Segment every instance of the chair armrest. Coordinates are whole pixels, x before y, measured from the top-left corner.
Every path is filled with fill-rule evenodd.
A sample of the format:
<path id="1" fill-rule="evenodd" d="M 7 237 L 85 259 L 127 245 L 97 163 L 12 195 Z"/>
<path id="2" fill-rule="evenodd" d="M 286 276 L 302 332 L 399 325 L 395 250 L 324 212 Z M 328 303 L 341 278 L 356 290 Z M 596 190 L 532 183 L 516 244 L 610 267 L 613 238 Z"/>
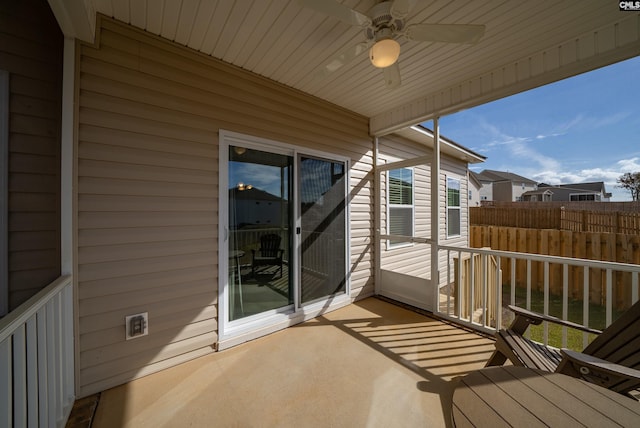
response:
<path id="1" fill-rule="evenodd" d="M 590 355 L 562 348 L 561 352 L 563 359 L 558 367 L 557 372 L 584 379 L 588 381 L 624 394 L 635 389 L 640 388 L 640 370 L 613 363 Z"/>
<path id="2" fill-rule="evenodd" d="M 559 325 L 568 327 L 589 333 L 601 335 L 602 331 L 586 327 L 579 324 L 564 320 L 555 317 L 534 312 L 525 309 L 510 305 L 508 305 L 508 308 L 515 313 L 516 317 L 510 327 L 510 329 L 519 333 L 523 334 L 526 330 L 529 324 L 538 325 L 545 320 Z"/>

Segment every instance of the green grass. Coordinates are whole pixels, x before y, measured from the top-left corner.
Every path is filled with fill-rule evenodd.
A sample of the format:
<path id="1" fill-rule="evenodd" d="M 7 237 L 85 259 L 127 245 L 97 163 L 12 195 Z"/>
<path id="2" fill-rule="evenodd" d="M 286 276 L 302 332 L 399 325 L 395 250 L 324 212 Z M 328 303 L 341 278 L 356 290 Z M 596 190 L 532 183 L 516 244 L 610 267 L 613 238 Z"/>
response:
<path id="1" fill-rule="evenodd" d="M 600 305 L 589 303 L 589 327 L 601 330 L 605 329 L 606 312 L 605 307 Z M 568 304 L 568 320 L 577 323 L 582 324 L 583 318 L 583 304 L 582 300 L 569 299 Z M 584 348 L 583 343 L 583 332 L 571 328 L 567 328 L 567 348 L 580 351 Z M 549 345 L 557 347 L 562 347 L 562 327 L 552 323 L 548 323 L 548 341 Z M 550 295 L 549 300 L 549 314 L 562 319 L 562 296 Z M 543 292 L 531 290 L 531 310 L 535 312 L 543 313 L 544 305 Z M 543 342 L 544 323 L 538 326 L 530 326 L 529 329 L 531 339 L 539 342 Z M 526 307 L 526 289 L 522 288 L 516 288 L 516 305 L 522 307 Z M 510 302 L 510 286 L 505 286 L 503 290 L 503 302 Z M 621 314 L 614 307 L 612 316 L 614 320 Z M 589 342 L 595 338 L 595 335 L 589 334 L 588 337 Z"/>

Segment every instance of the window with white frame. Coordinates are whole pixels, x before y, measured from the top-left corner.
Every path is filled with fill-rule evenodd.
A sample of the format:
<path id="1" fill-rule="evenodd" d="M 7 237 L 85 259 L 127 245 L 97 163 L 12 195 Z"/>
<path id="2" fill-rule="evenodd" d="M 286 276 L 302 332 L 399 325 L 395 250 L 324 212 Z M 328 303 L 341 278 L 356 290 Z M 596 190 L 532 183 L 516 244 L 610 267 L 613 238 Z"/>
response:
<path id="1" fill-rule="evenodd" d="M 461 209 L 460 186 L 460 180 L 455 178 L 447 177 L 446 180 L 446 204 L 447 216 L 446 220 L 447 224 L 447 237 L 459 236 L 461 232 Z"/>
<path id="2" fill-rule="evenodd" d="M 407 168 L 401 168 L 388 171 L 387 193 L 388 207 L 387 224 L 388 234 L 395 235 L 414 236 L 414 173 L 413 169 Z M 396 248 L 402 246 L 411 245 L 411 242 L 399 239 L 390 239 L 387 243 L 387 248 Z"/>

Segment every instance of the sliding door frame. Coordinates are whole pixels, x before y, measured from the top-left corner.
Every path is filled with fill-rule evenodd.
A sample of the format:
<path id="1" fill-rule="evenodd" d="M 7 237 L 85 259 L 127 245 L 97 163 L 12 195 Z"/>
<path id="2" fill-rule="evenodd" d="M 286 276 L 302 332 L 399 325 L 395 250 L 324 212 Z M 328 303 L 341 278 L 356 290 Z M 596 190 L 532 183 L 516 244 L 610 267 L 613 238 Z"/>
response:
<path id="1" fill-rule="evenodd" d="M 276 141 L 220 129 L 219 136 L 218 249 L 218 338 L 217 349 L 221 350 L 291 326 L 351 303 L 350 292 L 350 212 L 349 208 L 350 174 L 350 159 L 343 156 L 292 145 Z M 289 200 L 293 207 L 292 237 L 291 259 L 290 264 L 296 268 L 289 273 L 293 276 L 293 310 L 290 305 L 283 310 L 276 310 L 233 321 L 229 320 L 228 276 L 229 270 L 228 250 L 229 224 L 229 179 L 229 146 L 239 146 L 293 157 L 292 193 Z M 299 162 L 300 156 L 309 156 L 336 162 L 343 162 L 345 167 L 345 272 L 346 276 L 345 292 L 303 305 L 301 304 L 300 263 L 301 241 L 296 231 L 301 225 L 300 213 Z"/>

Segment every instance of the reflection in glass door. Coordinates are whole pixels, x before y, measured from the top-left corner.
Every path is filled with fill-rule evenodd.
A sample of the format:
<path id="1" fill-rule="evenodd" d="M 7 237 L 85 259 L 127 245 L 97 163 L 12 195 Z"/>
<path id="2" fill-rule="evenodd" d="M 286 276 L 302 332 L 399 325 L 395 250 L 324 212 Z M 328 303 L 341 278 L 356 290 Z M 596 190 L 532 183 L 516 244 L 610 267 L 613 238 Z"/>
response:
<path id="1" fill-rule="evenodd" d="M 302 156 L 299 159 L 301 251 L 300 259 L 301 273 L 301 300 L 302 304 L 345 292 L 346 288 L 346 205 L 345 201 L 346 189 L 345 163 Z"/>
<path id="2" fill-rule="evenodd" d="M 293 282 L 290 273 L 292 240 L 290 223 L 292 219 L 290 199 L 292 192 L 293 157 L 236 146 L 229 146 L 228 192 L 229 204 L 228 275 L 229 320 L 236 320 L 268 311 L 284 308 L 293 305 Z"/>

